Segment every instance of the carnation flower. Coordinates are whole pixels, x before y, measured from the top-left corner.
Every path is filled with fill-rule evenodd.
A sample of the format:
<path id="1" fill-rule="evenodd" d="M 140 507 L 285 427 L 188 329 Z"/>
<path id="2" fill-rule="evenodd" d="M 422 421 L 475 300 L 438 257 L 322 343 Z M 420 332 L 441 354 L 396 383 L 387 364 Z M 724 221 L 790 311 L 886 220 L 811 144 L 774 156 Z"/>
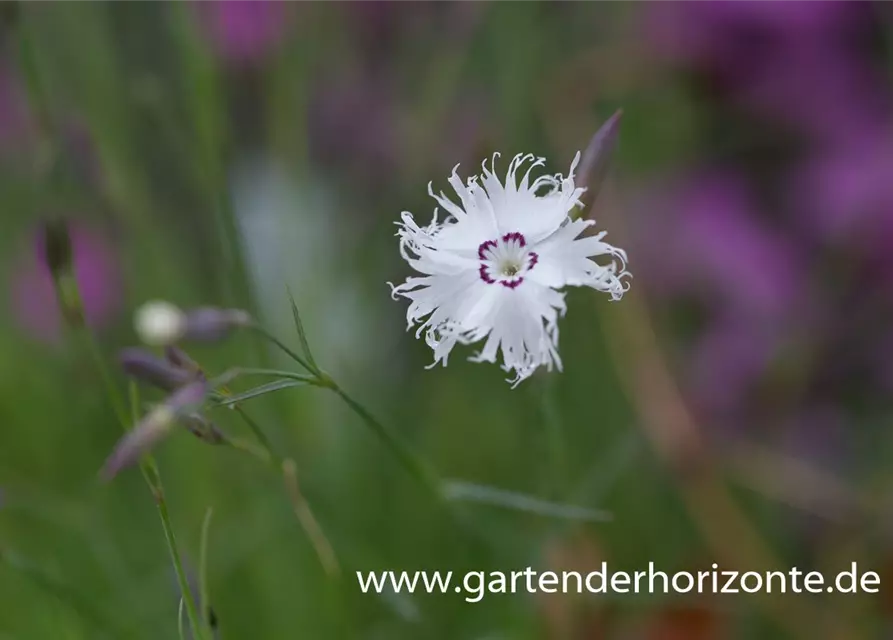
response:
<path id="1" fill-rule="evenodd" d="M 438 221 L 438 208 L 430 225 L 421 228 L 409 212 L 403 212 L 398 233 L 401 255 L 421 277 L 411 277 L 398 286 L 391 285 L 394 299 L 400 296 L 411 300 L 407 313 L 408 329 L 417 326 L 417 338 L 423 333 L 434 354 L 433 364 L 446 363 L 455 343 L 472 344 L 485 340 L 483 348 L 470 359 L 476 362 L 496 362 L 501 350 L 503 370 L 513 375 L 507 380 L 515 386 L 541 366 L 562 370 L 558 349 L 558 317 L 566 311 L 564 286 L 587 286 L 610 294 L 617 301 L 628 288 L 625 252 L 603 241 L 606 232 L 580 237 L 595 221 L 574 219 L 572 213 L 581 205 L 580 197 L 585 190 L 575 185 L 574 172 L 581 156 L 578 152 L 567 176 L 545 174 L 531 180 L 531 170 L 544 165 L 544 159 L 518 154 L 509 165 L 504 184 L 494 172 L 497 153 L 488 167 L 484 160 L 481 174 L 462 182 L 455 169 L 448 181 L 460 199 L 457 204 L 442 193 L 428 192 L 449 215 L 444 221 Z M 592 259 L 600 256 L 610 257 L 602 265 Z M 518 183 L 516 174 L 526 166 L 526 172 Z"/>

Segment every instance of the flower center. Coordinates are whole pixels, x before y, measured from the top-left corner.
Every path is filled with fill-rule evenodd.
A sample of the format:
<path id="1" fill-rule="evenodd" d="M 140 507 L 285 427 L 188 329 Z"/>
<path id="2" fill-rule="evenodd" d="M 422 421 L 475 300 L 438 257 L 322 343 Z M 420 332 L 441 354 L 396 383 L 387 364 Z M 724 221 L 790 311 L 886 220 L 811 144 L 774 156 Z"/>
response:
<path id="1" fill-rule="evenodd" d="M 485 241 L 479 246 L 478 255 L 481 262 L 479 270 L 480 278 L 489 285 L 498 283 L 510 289 L 518 287 L 524 280 L 524 275 L 536 265 L 538 258 L 536 253 L 528 250 L 526 240 L 523 235 L 517 232 L 506 234 L 498 239 Z"/>

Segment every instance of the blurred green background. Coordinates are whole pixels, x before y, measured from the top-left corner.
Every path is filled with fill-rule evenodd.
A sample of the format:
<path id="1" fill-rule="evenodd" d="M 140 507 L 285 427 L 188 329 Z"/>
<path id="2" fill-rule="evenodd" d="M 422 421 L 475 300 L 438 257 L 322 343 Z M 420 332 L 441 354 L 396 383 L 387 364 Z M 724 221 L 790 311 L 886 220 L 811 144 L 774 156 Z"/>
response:
<path id="1" fill-rule="evenodd" d="M 104 485 L 96 475 L 121 432 L 94 361 L 64 328 L 41 246 L 41 223 L 67 219 L 86 317 L 122 394 L 128 384 L 115 365 L 118 349 L 136 344 L 131 311 L 148 299 L 248 308 L 288 345 L 298 348 L 287 292 L 292 291 L 320 365 L 444 476 L 612 513 L 610 522 L 583 522 L 476 504 L 462 504 L 460 527 L 339 399 L 319 388 L 289 389 L 244 403 L 282 454 L 295 459 L 303 492 L 339 559 L 342 578 L 326 575 L 278 476 L 249 456 L 177 432 L 156 451 L 174 529 L 191 572 L 199 565 L 200 527 L 209 507 L 208 584 L 221 638 L 536 639 L 886 638 L 890 632 L 890 395 L 893 390 L 893 148 L 890 144 L 890 10 L 883 2 L 489 3 L 362 2 L 282 3 L 257 2 L 3 4 L 0 68 L 0 193 L 5 294 L 0 337 L 0 638 L 176 638 L 179 592 L 152 497 L 135 468 Z M 548 172 L 563 172 L 604 120 L 620 107 L 624 111 L 619 147 L 594 212 L 610 241 L 629 250 L 633 290 L 618 304 L 590 291 L 572 290 L 560 333 L 564 373 L 538 374 L 512 391 L 497 367 L 467 363 L 458 351 L 447 368 L 424 370 L 431 353 L 405 329 L 405 304 L 390 301 L 386 282 L 406 278 L 393 224 L 406 209 L 424 221 L 433 209 L 427 182 L 442 190 L 453 165 L 469 176 L 492 152 L 546 155 Z M 354 571 L 596 570 L 604 559 L 612 569 L 682 571 L 721 566 L 837 571 L 854 561 L 881 574 L 881 594 L 836 596 L 490 595 L 472 605 L 458 595 L 361 594 Z M 247 333 L 189 351 L 210 373 L 236 366 L 295 366 Z M 217 408 L 208 415 L 229 434 L 252 437 L 234 412 Z"/>

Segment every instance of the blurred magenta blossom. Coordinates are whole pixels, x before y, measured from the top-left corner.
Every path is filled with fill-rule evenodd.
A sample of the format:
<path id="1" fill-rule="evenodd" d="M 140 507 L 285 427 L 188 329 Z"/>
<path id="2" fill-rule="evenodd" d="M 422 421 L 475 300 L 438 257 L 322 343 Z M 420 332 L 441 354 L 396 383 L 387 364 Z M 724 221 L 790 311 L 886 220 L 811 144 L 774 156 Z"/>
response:
<path id="1" fill-rule="evenodd" d="M 705 424 L 749 430 L 775 426 L 785 433 L 807 428 L 815 438 L 831 438 L 829 425 L 847 421 L 846 415 L 829 420 L 821 408 L 828 397 L 858 401 L 875 391 L 889 389 L 893 374 L 887 355 L 893 352 L 893 333 L 884 321 L 893 311 L 884 291 L 893 295 L 893 171 L 891 92 L 883 75 L 884 57 L 870 47 L 876 26 L 868 3 L 838 2 L 664 2 L 645 5 L 645 35 L 659 63 L 685 73 L 701 112 L 724 125 L 718 136 L 703 138 L 703 156 L 690 168 L 676 171 L 682 178 L 662 184 L 638 210 L 637 257 L 645 281 L 663 310 L 696 309 L 680 349 L 679 366 L 689 400 Z M 803 456 L 818 457 L 816 451 L 797 445 Z"/>
<path id="2" fill-rule="evenodd" d="M 309 111 L 309 130 L 311 150 L 318 161 L 357 170 L 358 174 L 375 179 L 392 173 L 399 159 L 400 148 L 399 123 L 400 111 L 393 80 L 381 74 L 358 73 L 327 78 L 313 91 Z"/>
<path id="3" fill-rule="evenodd" d="M 872 135 L 853 136 L 841 144 L 818 150 L 795 172 L 791 197 L 804 227 L 816 230 L 827 240 L 835 244 L 854 243 L 861 247 L 873 246 L 879 253 L 888 254 L 893 247 L 893 140 L 891 130 L 879 129 Z"/>
<path id="4" fill-rule="evenodd" d="M 734 174 L 721 175 L 717 172 L 695 172 L 675 185 L 662 188 L 651 203 L 643 208 L 648 211 L 647 229 L 641 230 L 643 268 L 649 270 L 648 281 L 654 284 L 654 293 L 660 296 L 693 293 L 742 317 L 753 319 L 778 319 L 804 287 L 802 265 L 796 260 L 796 246 L 764 223 L 745 182 Z"/>
<path id="5" fill-rule="evenodd" d="M 681 63 L 726 65 L 745 62 L 744 57 L 750 57 L 756 64 L 780 49 L 790 49 L 839 39 L 841 27 L 845 28 L 862 10 L 847 0 L 830 0 L 819 3 L 802 2 L 797 0 L 781 0 L 764 3 L 745 0 L 708 0 L 694 4 L 678 0 L 670 0 L 646 6 L 645 25 L 649 41 L 656 51 Z M 754 48 L 759 44 L 773 48 L 763 52 Z"/>
<path id="6" fill-rule="evenodd" d="M 71 223 L 69 229 L 72 254 L 72 264 L 79 288 L 87 324 L 94 328 L 101 328 L 109 324 L 120 309 L 123 296 L 123 289 L 119 262 L 112 241 L 98 230 L 79 223 Z M 63 322 L 56 296 L 53 280 L 47 263 L 42 233 L 35 233 L 29 250 L 12 268 L 11 301 L 14 317 L 23 331 L 38 340 L 48 343 L 57 343 L 61 338 Z"/>
<path id="7" fill-rule="evenodd" d="M 686 67 L 701 74 L 711 88 L 762 115 L 776 118 L 811 135 L 839 135 L 847 122 L 879 121 L 890 109 L 890 99 L 877 88 L 886 85 L 882 66 L 867 65 L 862 53 L 873 18 L 868 4 L 841 0 L 814 2 L 791 1 L 761 2 L 730 0 L 715 0 L 703 2 L 659 2 L 647 4 L 645 18 L 646 38 L 655 57 L 678 67 Z"/>
<path id="8" fill-rule="evenodd" d="M 249 64 L 257 62 L 273 52 L 281 43 L 287 34 L 289 26 L 288 18 L 290 9 L 289 3 L 270 0 L 209 0 L 196 3 L 196 9 L 205 32 L 218 54 L 229 62 L 237 64 Z"/>

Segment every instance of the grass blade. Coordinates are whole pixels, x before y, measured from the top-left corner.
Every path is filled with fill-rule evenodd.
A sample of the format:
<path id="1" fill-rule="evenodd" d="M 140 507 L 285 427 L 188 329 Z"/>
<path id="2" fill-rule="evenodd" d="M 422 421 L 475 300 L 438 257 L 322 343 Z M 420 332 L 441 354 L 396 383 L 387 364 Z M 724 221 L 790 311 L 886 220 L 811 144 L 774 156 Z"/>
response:
<path id="1" fill-rule="evenodd" d="M 291 291 L 288 287 L 287 289 L 288 296 L 291 306 L 294 321 L 303 352 L 306 358 L 308 363 L 314 372 L 318 372 L 319 369 L 312 354 L 303 324 L 300 316 L 299 311 Z"/>
<path id="2" fill-rule="evenodd" d="M 287 388 L 307 386 L 309 382 L 304 380 L 288 379 L 281 379 L 256 387 L 240 393 L 227 395 L 222 399 L 217 402 L 217 406 L 224 406 L 231 407 L 238 403 Z"/>
<path id="3" fill-rule="evenodd" d="M 198 605 L 201 611 L 201 615 L 204 622 L 213 628 L 211 608 L 209 597 L 209 589 L 207 575 L 209 534 L 211 521 L 213 514 L 213 508 L 209 506 L 202 523 L 200 542 L 199 571 L 199 600 Z"/>
<path id="4" fill-rule="evenodd" d="M 604 522 L 612 520 L 613 516 L 607 512 L 590 508 L 547 501 L 523 494 L 463 481 L 453 480 L 444 482 L 443 487 L 444 494 L 448 500 L 470 502 L 530 513 L 535 515 L 579 521 L 596 522 Z"/>

